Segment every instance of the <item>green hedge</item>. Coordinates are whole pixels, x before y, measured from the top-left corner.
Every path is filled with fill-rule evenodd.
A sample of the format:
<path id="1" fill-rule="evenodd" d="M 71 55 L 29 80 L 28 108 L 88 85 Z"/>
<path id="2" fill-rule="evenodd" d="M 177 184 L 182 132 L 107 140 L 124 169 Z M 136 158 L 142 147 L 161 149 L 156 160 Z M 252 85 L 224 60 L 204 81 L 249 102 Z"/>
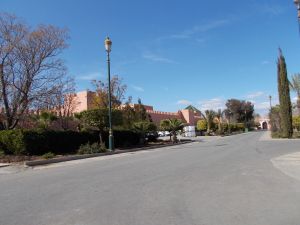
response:
<path id="1" fill-rule="evenodd" d="M 55 154 L 71 154 L 76 153 L 79 148 L 82 144 L 98 142 L 99 140 L 99 134 L 96 132 L 87 132 L 65 131 L 37 130 L 5 130 L 0 132 L 0 151 L 2 150 L 5 154 L 24 155 L 42 155 L 46 153 L 51 152 Z M 139 134 L 132 131 L 123 130 L 121 131 L 114 131 L 115 143 L 115 147 L 126 147 L 136 145 L 139 143 Z M 107 146 L 108 144 L 108 132 L 104 132 L 102 136 Z"/>

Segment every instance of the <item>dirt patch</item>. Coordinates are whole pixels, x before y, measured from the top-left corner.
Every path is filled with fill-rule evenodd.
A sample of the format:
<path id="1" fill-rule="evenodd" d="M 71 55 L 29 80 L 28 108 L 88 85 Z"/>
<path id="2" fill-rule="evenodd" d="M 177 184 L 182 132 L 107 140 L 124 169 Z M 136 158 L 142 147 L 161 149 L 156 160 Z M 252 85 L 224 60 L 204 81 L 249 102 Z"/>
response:
<path id="1" fill-rule="evenodd" d="M 10 155 L 6 155 L 4 156 L 0 156 L 0 163 L 20 163 L 20 164 L 24 162 L 24 161 L 28 161 L 35 160 L 44 159 L 40 156 L 25 156 L 19 155 L 21 156 Z"/>

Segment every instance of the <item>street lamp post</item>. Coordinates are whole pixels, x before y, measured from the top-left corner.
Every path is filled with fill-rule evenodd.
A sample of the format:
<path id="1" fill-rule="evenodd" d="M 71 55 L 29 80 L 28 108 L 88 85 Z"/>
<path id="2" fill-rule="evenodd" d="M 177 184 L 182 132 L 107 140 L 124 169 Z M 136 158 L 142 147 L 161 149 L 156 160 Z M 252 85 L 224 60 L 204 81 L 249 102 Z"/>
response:
<path id="1" fill-rule="evenodd" d="M 111 50 L 112 42 L 109 38 L 108 36 L 105 40 L 105 48 L 107 53 L 107 57 L 108 73 L 108 92 L 109 110 L 109 149 L 112 151 L 114 151 L 114 139 L 112 127 L 112 112 L 111 95 L 111 87 L 110 70 L 110 54 Z"/>
<path id="2" fill-rule="evenodd" d="M 272 96 L 270 94 L 269 98 L 270 106 L 270 111 L 272 108 Z"/>
<path id="3" fill-rule="evenodd" d="M 297 9 L 297 14 L 299 26 L 299 33 L 300 31 L 300 0 L 294 0 L 294 3 Z"/>

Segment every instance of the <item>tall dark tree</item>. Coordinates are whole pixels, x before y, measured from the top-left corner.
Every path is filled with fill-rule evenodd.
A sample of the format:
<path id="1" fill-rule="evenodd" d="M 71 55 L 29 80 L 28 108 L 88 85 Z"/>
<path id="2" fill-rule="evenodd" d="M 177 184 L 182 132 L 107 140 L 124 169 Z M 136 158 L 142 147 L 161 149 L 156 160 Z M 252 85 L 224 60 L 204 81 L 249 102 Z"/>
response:
<path id="1" fill-rule="evenodd" d="M 278 86 L 279 100 L 280 106 L 281 128 L 281 133 L 282 137 L 287 138 L 291 138 L 293 134 L 292 121 L 292 109 L 290 97 L 289 81 L 287 75 L 287 69 L 285 59 L 282 53 L 281 49 L 279 49 L 279 55 L 277 63 L 277 70 Z"/>
<path id="2" fill-rule="evenodd" d="M 227 109 L 225 109 L 225 115 L 230 116 L 231 122 L 237 122 L 241 123 L 248 122 L 252 120 L 253 120 L 254 106 L 251 102 L 247 101 L 240 100 L 236 99 L 229 99 L 228 101 L 227 99 L 226 105 Z"/>

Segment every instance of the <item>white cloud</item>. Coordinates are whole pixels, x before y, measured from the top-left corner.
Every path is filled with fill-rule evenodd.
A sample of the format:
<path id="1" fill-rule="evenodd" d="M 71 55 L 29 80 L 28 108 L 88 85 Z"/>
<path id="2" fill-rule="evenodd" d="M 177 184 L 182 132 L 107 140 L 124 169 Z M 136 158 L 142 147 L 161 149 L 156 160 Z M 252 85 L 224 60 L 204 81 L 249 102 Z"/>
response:
<path id="1" fill-rule="evenodd" d="M 196 38 L 196 42 L 201 43 L 203 43 L 207 41 L 203 38 Z"/>
<path id="2" fill-rule="evenodd" d="M 91 80 L 89 81 L 93 80 L 97 79 L 97 80 L 104 77 L 104 75 L 98 72 L 94 72 L 92 73 L 86 74 L 78 76 L 77 77 L 78 80 Z"/>
<path id="3" fill-rule="evenodd" d="M 185 30 L 179 33 L 161 37 L 156 40 L 161 41 L 169 39 L 186 39 L 190 38 L 194 35 L 198 33 L 204 33 L 209 31 L 223 26 L 229 23 L 231 21 L 227 20 L 214 20 L 216 21 L 211 21 L 203 24 L 197 25 L 191 28 Z M 203 39 L 196 39 L 196 41 L 204 42 L 203 41 Z"/>
<path id="4" fill-rule="evenodd" d="M 277 16 L 283 13 L 284 13 L 285 9 L 286 8 L 282 6 L 277 4 L 264 4 L 259 6 L 261 11 L 264 13 L 269 14 L 275 16 Z"/>
<path id="5" fill-rule="evenodd" d="M 264 95 L 264 92 L 260 91 L 256 91 L 258 92 L 254 92 L 247 95 L 246 98 L 250 99 L 254 99 L 260 97 Z"/>
<path id="6" fill-rule="evenodd" d="M 169 63 L 173 63 L 175 62 L 167 58 L 163 57 L 159 55 L 148 52 L 144 53 L 143 56 L 142 54 L 143 58 L 156 62 Z"/>
<path id="7" fill-rule="evenodd" d="M 262 65 L 266 65 L 270 64 L 270 61 L 266 60 L 261 62 Z"/>
<path id="8" fill-rule="evenodd" d="M 213 110 L 224 109 L 225 107 L 225 101 L 223 99 L 219 98 L 214 98 L 212 99 L 201 101 L 198 103 L 200 105 L 200 109 L 203 110 Z"/>
<path id="9" fill-rule="evenodd" d="M 192 103 L 192 102 L 184 99 L 182 100 L 180 100 L 176 103 L 179 105 L 191 105 Z"/>
<path id="10" fill-rule="evenodd" d="M 254 109 L 257 110 L 265 110 L 270 108 L 270 102 L 269 102 L 265 101 L 267 102 L 263 102 L 255 103 L 254 105 Z"/>
<path id="11" fill-rule="evenodd" d="M 144 92 L 144 89 L 141 87 L 133 85 L 130 86 L 136 91 L 140 92 Z"/>

